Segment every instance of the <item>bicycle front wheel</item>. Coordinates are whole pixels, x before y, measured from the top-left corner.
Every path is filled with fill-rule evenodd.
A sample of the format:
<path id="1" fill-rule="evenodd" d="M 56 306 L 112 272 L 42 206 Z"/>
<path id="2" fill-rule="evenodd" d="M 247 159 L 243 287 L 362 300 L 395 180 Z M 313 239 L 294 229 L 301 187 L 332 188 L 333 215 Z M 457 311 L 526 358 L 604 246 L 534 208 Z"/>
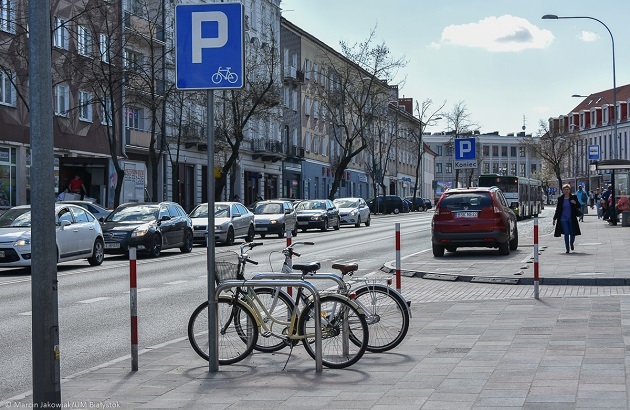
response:
<path id="1" fill-rule="evenodd" d="M 344 297 L 337 295 L 328 295 L 320 298 L 321 306 L 322 352 L 322 364 L 327 367 L 339 369 L 350 366 L 358 361 L 364 354 L 368 344 L 368 327 L 364 315 Z M 306 350 L 311 357 L 315 358 L 315 306 L 312 300 L 301 314 L 298 324 L 299 334 L 304 337 L 303 344 Z"/>
<path id="2" fill-rule="evenodd" d="M 258 310 L 262 319 L 259 336 L 254 349 L 264 352 L 274 352 L 282 349 L 288 345 L 287 338 L 278 336 L 286 333 L 290 324 L 294 303 L 293 299 L 284 291 L 278 288 L 254 288 L 254 292 L 257 297 L 251 302 L 255 302 L 255 308 Z M 263 306 L 256 306 L 259 304 Z"/>
<path id="3" fill-rule="evenodd" d="M 400 344 L 406 336 L 409 327 L 410 319 L 409 309 L 403 297 L 394 290 L 384 285 L 374 284 L 360 287 L 355 290 L 356 296 L 354 300 L 364 312 L 368 326 L 370 335 L 367 350 L 371 352 L 384 352 L 392 349 Z"/>
<path id="4" fill-rule="evenodd" d="M 253 351 L 258 335 L 258 329 L 254 316 L 242 302 L 229 297 L 220 297 L 217 306 L 218 328 L 218 360 L 220 365 L 232 364 L 242 360 Z M 198 307 L 191 316 L 188 325 L 188 335 L 191 345 L 197 354 L 209 361 L 208 304 L 207 300 Z"/>

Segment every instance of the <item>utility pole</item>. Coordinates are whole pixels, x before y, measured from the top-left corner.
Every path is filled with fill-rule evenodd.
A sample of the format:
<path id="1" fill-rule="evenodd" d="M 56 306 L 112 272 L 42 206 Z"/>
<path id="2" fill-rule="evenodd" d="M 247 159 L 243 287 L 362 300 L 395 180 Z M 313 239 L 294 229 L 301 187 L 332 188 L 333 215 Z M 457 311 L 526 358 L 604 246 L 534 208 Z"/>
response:
<path id="1" fill-rule="evenodd" d="M 61 408 L 59 331 L 58 318 L 56 230 L 54 212 L 54 166 L 53 113 L 50 28 L 50 0 L 28 0 L 29 48 L 29 62 L 30 140 L 32 156 L 31 178 L 32 184 L 31 198 L 32 232 L 31 246 L 32 250 L 32 351 L 33 404 L 37 408 Z"/>

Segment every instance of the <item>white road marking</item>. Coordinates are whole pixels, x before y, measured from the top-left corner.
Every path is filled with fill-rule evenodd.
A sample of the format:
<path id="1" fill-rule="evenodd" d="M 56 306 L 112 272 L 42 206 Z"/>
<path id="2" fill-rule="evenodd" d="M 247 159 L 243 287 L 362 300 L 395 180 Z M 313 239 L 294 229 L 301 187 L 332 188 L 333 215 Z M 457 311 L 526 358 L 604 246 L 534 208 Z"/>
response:
<path id="1" fill-rule="evenodd" d="M 109 297 L 98 297 L 96 298 L 95 298 L 79 301 L 76 303 L 83 303 L 85 304 L 97 302 L 110 299 Z"/>
<path id="2" fill-rule="evenodd" d="M 180 281 L 167 282 L 163 284 L 168 285 L 176 285 L 181 284 L 189 282 L 185 280 L 178 280 Z"/>

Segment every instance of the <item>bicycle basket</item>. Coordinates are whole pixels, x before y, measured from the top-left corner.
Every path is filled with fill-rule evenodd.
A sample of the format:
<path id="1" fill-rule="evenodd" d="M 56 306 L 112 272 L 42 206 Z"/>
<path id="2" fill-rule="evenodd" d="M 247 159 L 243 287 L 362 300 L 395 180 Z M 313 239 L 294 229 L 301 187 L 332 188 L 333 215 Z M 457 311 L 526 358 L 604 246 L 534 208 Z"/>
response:
<path id="1" fill-rule="evenodd" d="M 238 279 L 239 268 L 239 264 L 237 263 L 226 261 L 215 261 L 215 276 L 217 285 L 226 280 Z"/>

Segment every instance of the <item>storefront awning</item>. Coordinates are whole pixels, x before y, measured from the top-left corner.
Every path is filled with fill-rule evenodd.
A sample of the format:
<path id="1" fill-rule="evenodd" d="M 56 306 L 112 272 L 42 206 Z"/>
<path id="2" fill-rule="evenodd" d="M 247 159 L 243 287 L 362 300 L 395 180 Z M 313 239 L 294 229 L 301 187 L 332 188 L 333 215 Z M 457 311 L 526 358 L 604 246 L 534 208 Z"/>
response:
<path id="1" fill-rule="evenodd" d="M 596 168 L 594 169 L 598 170 L 630 170 L 630 160 L 623 160 L 617 159 L 619 160 L 605 160 L 599 161 L 595 163 Z"/>

